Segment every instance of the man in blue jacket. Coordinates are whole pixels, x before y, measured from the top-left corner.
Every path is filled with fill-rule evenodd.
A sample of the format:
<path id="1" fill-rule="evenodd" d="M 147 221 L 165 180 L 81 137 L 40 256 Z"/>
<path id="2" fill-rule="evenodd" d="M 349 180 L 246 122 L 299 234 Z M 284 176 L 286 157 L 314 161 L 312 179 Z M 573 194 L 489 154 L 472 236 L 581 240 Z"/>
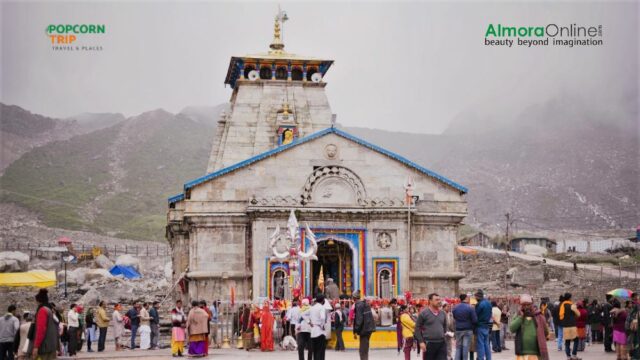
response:
<path id="1" fill-rule="evenodd" d="M 477 315 L 475 311 L 469 303 L 470 299 L 466 294 L 461 294 L 459 297 L 461 303 L 454 307 L 452 312 L 455 323 L 455 333 L 456 345 L 455 360 L 468 360 L 470 344 L 474 328 L 475 329 L 477 322 Z"/>
<path id="2" fill-rule="evenodd" d="M 477 318 L 476 335 L 476 342 L 477 360 L 491 360 L 491 352 L 489 336 L 491 327 L 493 323 L 492 318 L 492 307 L 490 302 L 484 298 L 484 293 L 482 289 L 480 289 L 476 292 L 475 297 L 478 302 L 475 309 Z"/>

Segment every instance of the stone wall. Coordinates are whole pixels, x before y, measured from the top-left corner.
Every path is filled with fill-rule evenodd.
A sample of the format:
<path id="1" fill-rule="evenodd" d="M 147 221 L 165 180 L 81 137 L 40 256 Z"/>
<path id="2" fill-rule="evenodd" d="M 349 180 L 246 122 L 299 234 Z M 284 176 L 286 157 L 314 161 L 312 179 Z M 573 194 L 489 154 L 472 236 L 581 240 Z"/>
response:
<path id="1" fill-rule="evenodd" d="M 208 173 L 220 169 L 246 159 L 273 148 L 277 146 L 277 112 L 282 108 L 285 98 L 296 119 L 290 124 L 297 126 L 301 137 L 331 126 L 332 112 L 324 88 L 325 84 L 293 82 L 278 82 L 274 81 L 264 82 L 253 82 L 245 81 L 239 83 L 232 97 L 232 113 L 224 119 L 224 129 L 217 133 L 208 167 Z"/>

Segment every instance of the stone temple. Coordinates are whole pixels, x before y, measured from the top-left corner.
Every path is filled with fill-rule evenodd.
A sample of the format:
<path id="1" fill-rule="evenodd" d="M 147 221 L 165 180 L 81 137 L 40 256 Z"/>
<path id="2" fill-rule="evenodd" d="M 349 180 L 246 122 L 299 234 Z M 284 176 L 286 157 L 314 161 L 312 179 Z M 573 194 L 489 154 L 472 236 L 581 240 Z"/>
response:
<path id="1" fill-rule="evenodd" d="M 391 298 L 409 290 L 417 297 L 434 291 L 444 294 L 456 294 L 461 273 L 457 271 L 455 251 L 457 230 L 467 213 L 466 188 L 407 159 L 337 128 L 325 91 L 327 84 L 323 78 L 333 64 L 332 60 L 297 55 L 286 52 L 280 36 L 280 20 L 276 18 L 273 42 L 268 53 L 231 57 L 225 81 L 232 89 L 229 111 L 220 117 L 206 174 L 184 184 L 183 192 L 168 199 L 167 237 L 172 249 L 174 279 L 184 278 L 182 286 L 186 297 L 201 299 L 228 299 L 231 292 L 239 300 L 287 297 L 288 263 L 275 261 L 271 257 L 270 236 L 278 226 L 285 228 L 292 209 L 301 225 L 307 223 L 317 238 L 317 260 L 302 261 L 299 265 L 303 295 L 313 295 L 322 268 L 324 278 L 333 278 L 342 293 L 348 295 L 359 289 L 364 295 Z"/>

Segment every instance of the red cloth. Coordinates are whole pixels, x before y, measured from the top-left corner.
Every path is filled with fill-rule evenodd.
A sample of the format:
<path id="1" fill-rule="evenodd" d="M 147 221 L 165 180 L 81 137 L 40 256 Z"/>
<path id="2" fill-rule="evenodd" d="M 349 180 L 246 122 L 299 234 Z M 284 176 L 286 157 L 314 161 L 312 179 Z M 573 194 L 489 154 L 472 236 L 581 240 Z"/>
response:
<path id="1" fill-rule="evenodd" d="M 34 348 L 39 348 L 41 345 L 45 337 L 48 323 L 49 310 L 46 306 L 41 306 L 36 315 L 36 331 L 34 343 Z"/>
<path id="2" fill-rule="evenodd" d="M 260 343 L 261 351 L 273 351 L 274 349 L 273 329 L 274 321 L 274 317 L 271 313 L 267 305 L 266 304 L 263 308 L 260 320 L 261 324 L 261 341 Z"/>
<path id="3" fill-rule="evenodd" d="M 584 308 L 579 308 L 578 311 L 580 312 L 580 316 L 577 318 L 576 323 L 576 327 L 579 328 L 585 328 L 586 326 L 587 321 L 588 313 Z"/>

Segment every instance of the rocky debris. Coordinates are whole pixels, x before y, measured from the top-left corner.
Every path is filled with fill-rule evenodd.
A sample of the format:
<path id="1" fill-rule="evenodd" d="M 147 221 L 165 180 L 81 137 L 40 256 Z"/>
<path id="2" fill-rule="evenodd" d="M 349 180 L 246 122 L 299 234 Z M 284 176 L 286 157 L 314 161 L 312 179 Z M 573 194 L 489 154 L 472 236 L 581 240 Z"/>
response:
<path id="1" fill-rule="evenodd" d="M 85 280 L 88 281 L 98 280 L 105 279 L 109 279 L 113 278 L 113 276 L 108 270 L 104 269 L 90 269 L 92 270 L 88 270 L 85 274 Z"/>
<path id="2" fill-rule="evenodd" d="M 108 270 L 110 270 L 114 265 L 113 261 L 112 261 L 104 255 L 100 255 L 94 259 L 95 264 L 100 268 Z"/>
<path id="3" fill-rule="evenodd" d="M 118 256 L 116 260 L 116 265 L 127 266 L 131 266 L 137 270 L 139 273 L 140 271 L 140 260 L 137 258 L 131 255 L 127 254 L 123 254 L 123 255 Z"/>
<path id="4" fill-rule="evenodd" d="M 600 300 L 604 299 L 604 294 L 614 288 L 620 287 L 627 288 L 637 288 L 637 279 L 611 275 L 606 272 L 595 271 L 581 268 L 575 272 L 572 267 L 554 266 L 548 262 L 538 261 L 529 261 L 511 256 L 507 257 L 502 253 L 483 253 L 479 255 L 464 255 L 459 263 L 460 269 L 466 275 L 459 283 L 460 291 L 467 293 L 472 293 L 481 287 L 489 296 L 513 296 L 514 294 L 529 293 L 537 300 L 544 296 L 556 299 L 559 295 L 568 291 L 572 292 L 577 299 L 587 297 Z"/>
<path id="5" fill-rule="evenodd" d="M 5 252 L 0 252 L 0 272 L 24 272 L 28 270 L 28 266 L 30 258 L 29 255 L 16 251 L 7 251 Z"/>
<path id="6" fill-rule="evenodd" d="M 506 273 L 507 279 L 511 280 L 510 281 L 510 285 L 516 287 L 533 286 L 544 283 L 544 271 L 541 266 L 537 265 L 530 265 L 526 267 L 521 266 L 510 268 Z"/>
<path id="7" fill-rule="evenodd" d="M 66 279 L 67 285 L 81 285 L 85 283 L 86 279 L 86 274 L 90 269 L 82 267 L 71 270 L 67 270 L 66 275 Z M 58 280 L 60 282 L 65 282 L 65 270 L 57 272 Z"/>
<path id="8" fill-rule="evenodd" d="M 169 261 L 165 264 L 164 269 L 164 273 L 165 279 L 169 282 L 171 282 L 172 278 L 173 270 L 172 265 L 172 261 Z"/>
<path id="9" fill-rule="evenodd" d="M 547 250 L 547 249 L 541 246 L 533 244 L 526 244 L 524 248 L 524 253 L 529 255 L 542 256 L 546 255 L 548 251 Z"/>
<path id="10" fill-rule="evenodd" d="M 79 303 L 80 303 L 86 306 L 97 306 L 100 300 L 100 294 L 96 289 L 92 287 L 80 298 Z"/>

